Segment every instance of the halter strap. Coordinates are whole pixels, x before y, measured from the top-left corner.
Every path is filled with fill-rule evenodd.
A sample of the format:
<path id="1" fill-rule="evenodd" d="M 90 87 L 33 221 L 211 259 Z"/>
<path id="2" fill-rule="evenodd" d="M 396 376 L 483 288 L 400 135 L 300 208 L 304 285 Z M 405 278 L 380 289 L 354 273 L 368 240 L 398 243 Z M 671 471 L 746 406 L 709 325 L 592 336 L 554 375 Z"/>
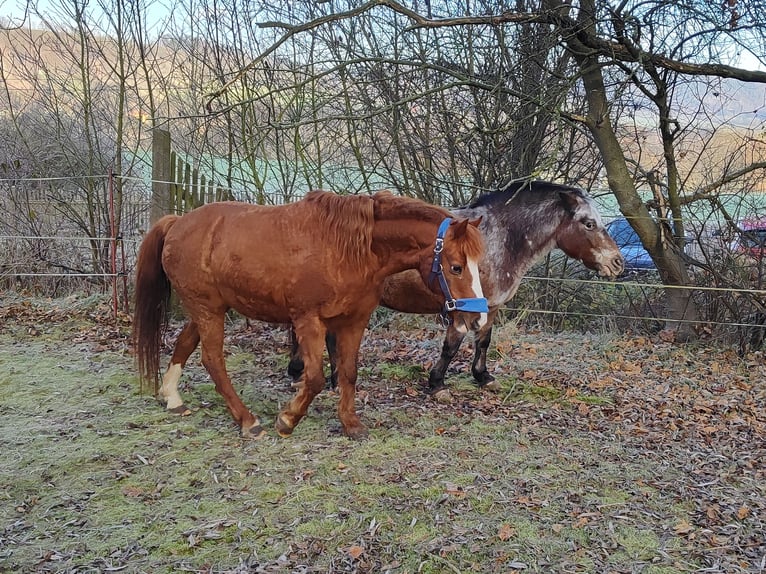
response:
<path id="1" fill-rule="evenodd" d="M 452 297 L 448 284 L 444 275 L 441 260 L 441 256 L 443 249 L 444 237 L 451 222 L 451 218 L 445 218 L 441 223 L 438 229 L 434 250 L 434 255 L 431 272 L 430 279 L 438 278 L 441 289 L 445 297 L 445 304 L 441 314 L 442 320 L 447 325 L 451 322 L 448 317 L 448 313 L 458 310 L 463 312 L 488 313 L 488 303 L 486 298 L 466 298 L 456 299 Z"/>

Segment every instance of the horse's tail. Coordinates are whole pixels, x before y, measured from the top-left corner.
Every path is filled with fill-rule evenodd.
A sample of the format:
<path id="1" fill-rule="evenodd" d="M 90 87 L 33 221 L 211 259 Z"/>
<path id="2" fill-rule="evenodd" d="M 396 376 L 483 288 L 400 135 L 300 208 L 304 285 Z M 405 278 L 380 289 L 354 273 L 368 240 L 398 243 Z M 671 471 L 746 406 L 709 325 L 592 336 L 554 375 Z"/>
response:
<path id="1" fill-rule="evenodd" d="M 141 387 L 147 381 L 151 381 L 156 394 L 159 382 L 160 350 L 163 335 L 167 322 L 170 303 L 171 284 L 162 265 L 162 253 L 167 232 L 179 217 L 175 215 L 169 215 L 160 219 L 148 232 L 142 242 L 139 250 L 136 268 L 135 291 L 135 304 L 132 339 L 137 361 Z"/>

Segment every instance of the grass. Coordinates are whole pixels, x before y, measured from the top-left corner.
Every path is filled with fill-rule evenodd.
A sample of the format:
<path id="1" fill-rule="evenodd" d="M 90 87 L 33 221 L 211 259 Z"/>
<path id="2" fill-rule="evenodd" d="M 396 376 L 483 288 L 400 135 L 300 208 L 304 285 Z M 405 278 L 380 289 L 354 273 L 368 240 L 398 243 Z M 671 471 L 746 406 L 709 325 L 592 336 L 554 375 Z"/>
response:
<path id="1" fill-rule="evenodd" d="M 281 440 L 270 427 L 282 404 L 293 394 L 284 372 L 285 341 L 271 327 L 234 328 L 227 363 L 244 401 L 269 424 L 270 433 L 261 441 L 242 441 L 207 376 L 193 356 L 182 381 L 182 394 L 195 413 L 183 419 L 165 412 L 151 396 L 139 394 L 133 361 L 118 339 L 94 346 L 93 324 L 70 319 L 29 330 L 28 322 L 6 323 L 0 333 L 0 572 L 435 572 L 612 572 L 665 574 L 707 571 L 757 572 L 761 558 L 748 535 L 761 527 L 758 502 L 764 492 L 755 470 L 726 474 L 719 467 L 714 504 L 723 517 L 720 527 L 706 523 L 697 484 L 708 479 L 689 464 L 689 451 L 715 461 L 716 449 L 688 436 L 670 442 L 633 435 L 622 389 L 603 386 L 597 363 L 621 354 L 620 340 L 591 338 L 591 362 L 575 365 L 557 363 L 565 337 L 548 357 L 538 334 L 497 336 L 504 349 L 494 364 L 504 388 L 497 396 L 479 393 L 465 374 L 451 373 L 449 381 L 456 399 L 450 406 L 429 402 L 422 388 L 426 375 L 418 344 L 410 354 L 363 353 L 364 377 L 357 406 L 370 431 L 370 439 L 355 443 L 341 436 L 335 413 L 337 396 L 322 392 L 291 438 Z M 395 325 L 404 342 L 424 339 L 423 327 Z M 739 519 L 735 541 L 728 514 L 749 503 L 754 512 Z M 438 340 L 422 352 L 438 354 Z M 751 453 L 756 458 L 764 445 L 753 443 Z M 456 362 L 456 370 L 464 371 L 466 356 Z M 366 345 L 378 345 L 372 333 Z"/>

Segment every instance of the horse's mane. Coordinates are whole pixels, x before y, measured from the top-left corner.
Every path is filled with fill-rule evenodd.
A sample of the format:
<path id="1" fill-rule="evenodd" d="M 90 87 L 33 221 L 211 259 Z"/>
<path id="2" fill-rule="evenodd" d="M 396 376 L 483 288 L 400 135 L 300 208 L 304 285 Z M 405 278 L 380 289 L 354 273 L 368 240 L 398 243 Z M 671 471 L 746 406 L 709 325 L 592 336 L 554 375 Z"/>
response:
<path id="1" fill-rule="evenodd" d="M 371 252 L 374 222 L 374 205 L 371 197 L 362 195 L 339 195 L 326 191 L 314 190 L 306 194 L 305 202 L 316 209 L 316 224 L 324 230 L 324 237 L 335 244 L 346 261 L 357 267 L 362 267 L 367 261 Z"/>
<path id="2" fill-rule="evenodd" d="M 505 203 L 512 200 L 523 203 L 528 198 L 533 200 L 539 203 L 539 196 L 545 194 L 556 197 L 562 192 L 569 193 L 584 199 L 588 198 L 583 190 L 577 187 L 545 181 L 537 180 L 528 181 L 522 180 L 511 182 L 498 190 L 486 193 L 475 199 L 469 206 L 470 208 L 490 206 L 499 203 Z M 535 194 L 538 197 L 530 197 Z"/>
<path id="3" fill-rule="evenodd" d="M 376 193 L 373 197 L 375 201 L 376 216 L 380 219 L 386 219 L 394 216 L 397 218 L 423 220 L 424 219 L 436 219 L 434 215 L 443 218 L 450 217 L 449 211 L 444 208 L 430 204 L 418 199 L 405 196 L 395 195 L 387 189 Z"/>
<path id="4" fill-rule="evenodd" d="M 384 219 L 390 217 L 394 214 L 397 218 L 424 221 L 430 220 L 438 225 L 444 218 L 455 217 L 445 208 L 427 203 L 421 200 L 404 196 L 396 196 L 389 191 L 385 190 L 374 194 L 377 218 Z M 461 246 L 466 256 L 470 258 L 479 258 L 484 251 L 484 239 L 476 227 L 469 225 L 465 237 Z"/>

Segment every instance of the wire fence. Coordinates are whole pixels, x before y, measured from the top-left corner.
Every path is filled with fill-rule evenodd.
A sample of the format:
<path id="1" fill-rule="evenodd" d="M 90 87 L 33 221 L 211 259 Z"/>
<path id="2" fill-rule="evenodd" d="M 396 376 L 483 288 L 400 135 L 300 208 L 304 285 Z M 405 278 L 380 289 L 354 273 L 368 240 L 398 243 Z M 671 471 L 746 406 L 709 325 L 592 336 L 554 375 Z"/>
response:
<path id="1" fill-rule="evenodd" d="M 10 291 L 53 294 L 95 290 L 112 293 L 114 313 L 129 313 L 133 274 L 137 253 L 143 234 L 149 226 L 151 181 L 134 177 L 121 177 L 119 202 L 115 196 L 115 178 L 108 174 L 86 178 L 37 178 L 22 180 L 0 180 L 0 191 L 7 189 L 0 197 L 0 207 L 5 215 L 0 217 L 0 287 Z M 734 269 L 741 277 L 741 284 L 731 281 L 722 286 L 710 278 L 724 271 L 701 267 L 692 274 L 693 286 L 683 287 L 662 285 L 656 272 L 635 273 L 615 281 L 595 279 L 580 266 L 562 262 L 564 255 L 554 253 L 526 276 L 518 293 L 503 312 L 508 316 L 546 321 L 559 328 L 621 324 L 624 328 L 635 329 L 637 324 L 658 325 L 671 320 L 662 296 L 670 289 L 691 290 L 704 309 L 700 319 L 673 321 L 677 323 L 690 323 L 702 329 L 723 331 L 743 339 L 743 333 L 753 329 L 763 329 L 766 294 L 761 282 L 761 261 L 751 262 L 756 267 Z M 702 229 L 688 252 L 693 260 L 706 254 L 701 246 L 721 239 L 715 237 L 715 230 Z M 83 181 L 98 188 L 95 212 L 85 219 L 92 197 L 85 201 L 82 195 Z M 605 221 L 618 217 L 618 213 L 603 213 Z M 731 266 L 733 260 L 706 262 Z"/>

